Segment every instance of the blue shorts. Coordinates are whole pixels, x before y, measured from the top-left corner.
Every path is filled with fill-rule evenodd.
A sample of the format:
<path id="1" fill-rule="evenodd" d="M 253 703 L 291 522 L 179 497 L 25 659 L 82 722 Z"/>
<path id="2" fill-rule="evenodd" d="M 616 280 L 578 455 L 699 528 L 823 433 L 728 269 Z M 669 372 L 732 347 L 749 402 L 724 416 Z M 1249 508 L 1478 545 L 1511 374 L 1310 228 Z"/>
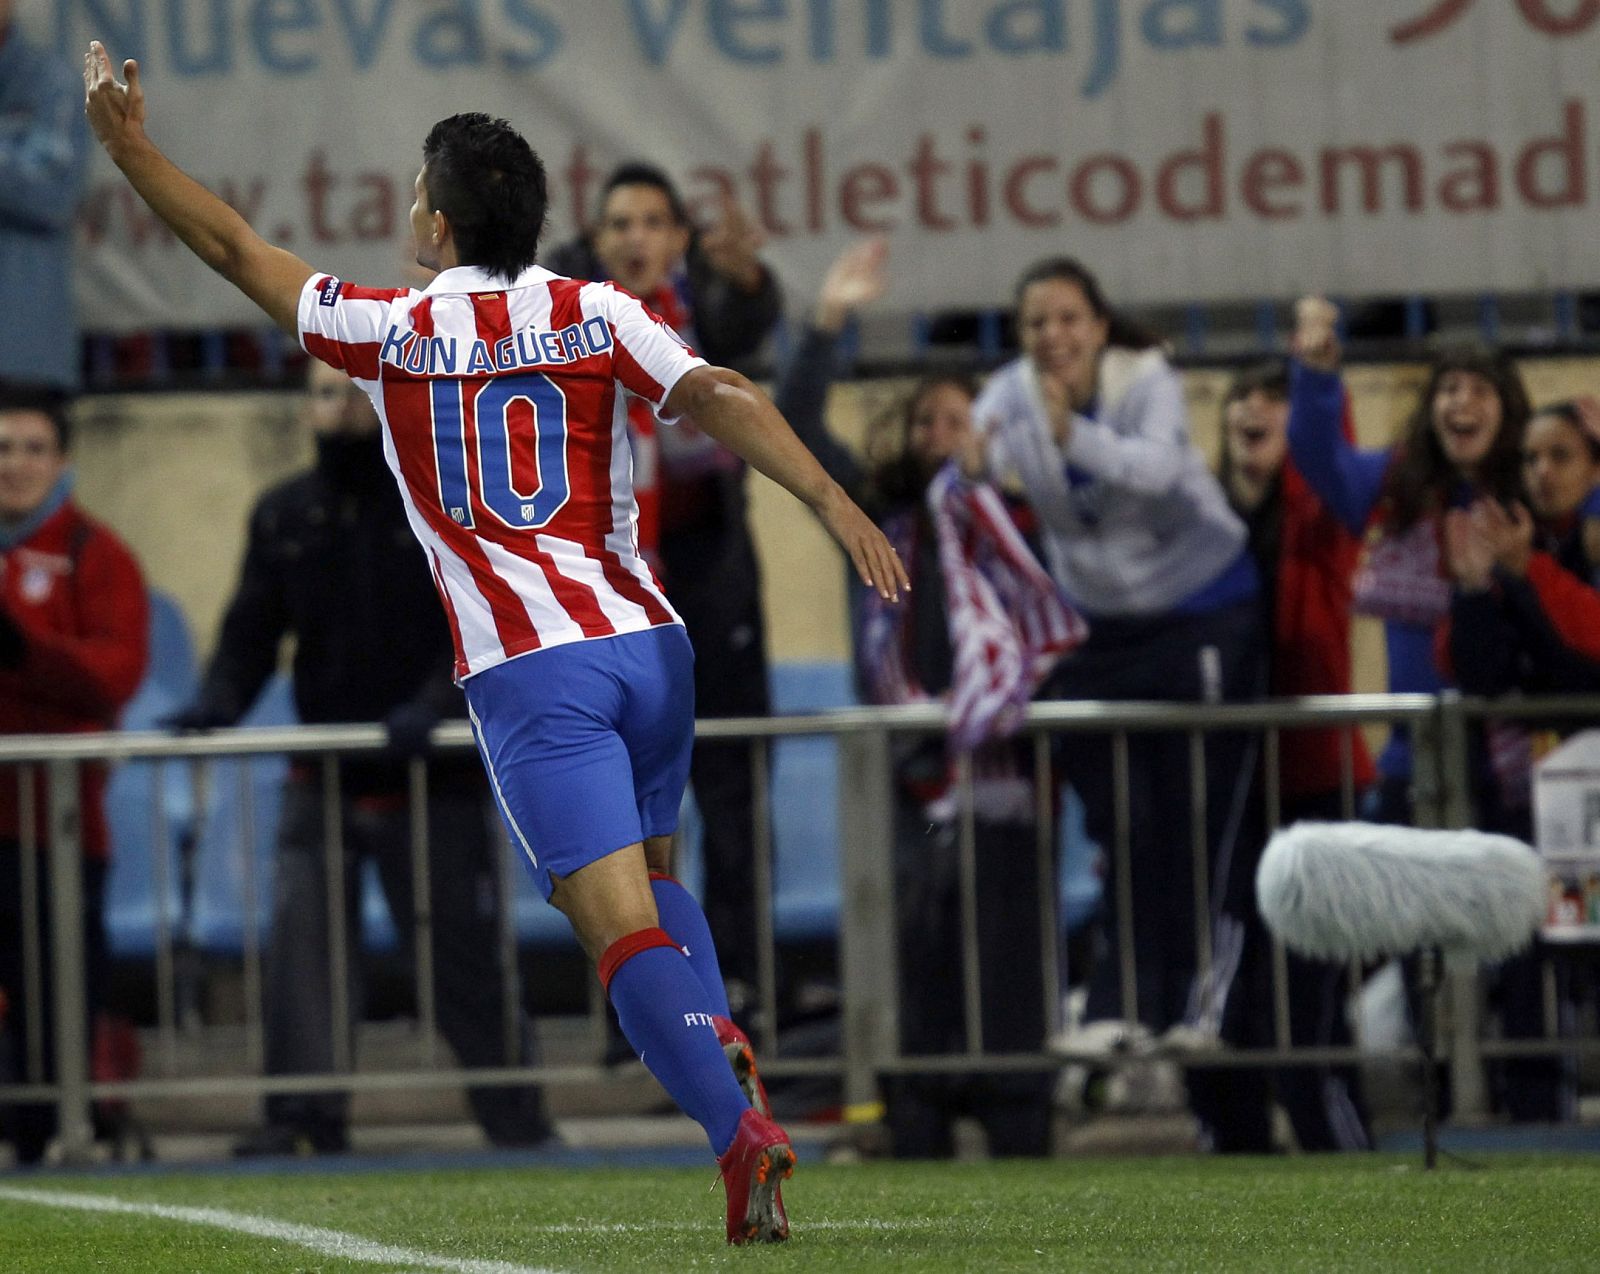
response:
<path id="1" fill-rule="evenodd" d="M 472 676 L 464 684 L 473 729 L 513 846 L 524 855 L 544 896 L 549 899 L 555 877 L 564 877 L 622 847 L 675 831 L 690 764 L 694 709 L 693 651 L 684 628 L 673 624 L 607 638 L 584 640 L 526 654 Z"/>

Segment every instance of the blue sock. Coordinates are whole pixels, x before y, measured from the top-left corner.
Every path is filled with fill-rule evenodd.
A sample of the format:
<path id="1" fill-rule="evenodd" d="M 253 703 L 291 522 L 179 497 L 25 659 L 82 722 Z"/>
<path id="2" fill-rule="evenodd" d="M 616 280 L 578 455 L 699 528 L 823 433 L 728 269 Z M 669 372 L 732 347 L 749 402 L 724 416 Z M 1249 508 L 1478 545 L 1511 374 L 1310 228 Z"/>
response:
<path id="1" fill-rule="evenodd" d="M 611 968 L 606 967 L 612 953 L 602 960 L 602 975 L 624 1034 L 648 1068 L 679 1107 L 704 1128 L 714 1153 L 720 1157 L 732 1143 L 741 1117 L 751 1107 L 717 1040 L 711 1021 L 710 1005 L 699 980 L 684 955 L 661 929 L 622 939 L 617 945 L 629 944 L 633 950 Z M 641 946 L 636 940 L 652 933 L 661 935 L 661 943 Z"/>
<path id="2" fill-rule="evenodd" d="M 703 910 L 695 899 L 675 878 L 651 871 L 650 881 L 658 912 L 660 926 L 687 954 L 691 965 L 710 999 L 714 1015 L 731 1018 L 726 992 L 714 943 Z"/>

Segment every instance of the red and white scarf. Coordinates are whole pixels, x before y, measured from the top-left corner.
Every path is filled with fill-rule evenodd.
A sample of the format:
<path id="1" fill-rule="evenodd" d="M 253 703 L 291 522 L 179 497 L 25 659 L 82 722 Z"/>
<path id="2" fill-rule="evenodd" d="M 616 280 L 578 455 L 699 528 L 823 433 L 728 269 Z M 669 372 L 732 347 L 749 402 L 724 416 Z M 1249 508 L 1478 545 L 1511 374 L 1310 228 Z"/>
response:
<path id="1" fill-rule="evenodd" d="M 1449 616 L 1453 587 L 1444 572 L 1440 518 L 1429 515 L 1402 532 L 1385 532 L 1369 546 L 1366 559 L 1353 582 L 1354 611 L 1390 622 L 1437 630 Z M 1489 765 L 1503 803 L 1509 808 L 1525 808 L 1531 800 L 1532 736 L 1526 728 L 1514 722 L 1491 719 L 1483 725 Z"/>
<path id="2" fill-rule="evenodd" d="M 1029 700 L 1060 658 L 1077 648 L 1087 638 L 1087 624 L 1065 601 L 1051 577 L 1039 564 L 992 487 L 963 482 L 953 465 L 948 465 L 931 481 L 926 498 L 933 518 L 945 585 L 948 623 L 954 655 L 951 743 L 957 751 L 969 751 L 981 744 L 1013 734 L 1020 725 Z"/>

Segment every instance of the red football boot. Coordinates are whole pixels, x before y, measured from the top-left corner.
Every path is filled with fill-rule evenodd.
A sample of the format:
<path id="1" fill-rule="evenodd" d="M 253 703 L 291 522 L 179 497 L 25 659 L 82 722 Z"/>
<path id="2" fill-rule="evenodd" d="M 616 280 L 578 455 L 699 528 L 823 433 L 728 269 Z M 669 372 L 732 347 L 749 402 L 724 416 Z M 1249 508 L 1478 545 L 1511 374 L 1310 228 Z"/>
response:
<path id="1" fill-rule="evenodd" d="M 772 1113 L 770 1103 L 758 1071 L 752 1044 L 746 1034 L 731 1019 L 715 1015 L 712 1020 L 718 1041 L 727 1057 L 736 1079 L 745 1093 L 753 1109 L 770 1119 Z"/>
<path id="2" fill-rule="evenodd" d="M 781 1198 L 780 1183 L 792 1175 L 796 1157 L 782 1128 L 753 1108 L 742 1115 L 735 1138 L 719 1162 L 727 1200 L 727 1241 L 737 1246 L 752 1242 L 776 1242 L 788 1239 L 789 1225 Z"/>

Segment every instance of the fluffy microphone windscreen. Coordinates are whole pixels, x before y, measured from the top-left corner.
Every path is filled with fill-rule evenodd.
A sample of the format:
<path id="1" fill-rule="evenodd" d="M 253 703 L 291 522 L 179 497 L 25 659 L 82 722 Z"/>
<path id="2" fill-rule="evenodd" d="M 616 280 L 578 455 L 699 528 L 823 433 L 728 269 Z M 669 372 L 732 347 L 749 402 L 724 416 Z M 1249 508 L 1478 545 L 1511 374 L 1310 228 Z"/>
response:
<path id="1" fill-rule="evenodd" d="M 1471 953 L 1485 960 L 1499 960 L 1526 947 L 1545 912 L 1546 875 L 1540 859 L 1527 845 L 1509 837 L 1468 830 L 1429 830 L 1356 822 L 1334 823 L 1303 822 L 1275 834 L 1263 856 L 1256 877 L 1257 898 L 1265 923 L 1287 946 L 1309 957 L 1343 960 L 1403 955 L 1428 947 Z"/>

